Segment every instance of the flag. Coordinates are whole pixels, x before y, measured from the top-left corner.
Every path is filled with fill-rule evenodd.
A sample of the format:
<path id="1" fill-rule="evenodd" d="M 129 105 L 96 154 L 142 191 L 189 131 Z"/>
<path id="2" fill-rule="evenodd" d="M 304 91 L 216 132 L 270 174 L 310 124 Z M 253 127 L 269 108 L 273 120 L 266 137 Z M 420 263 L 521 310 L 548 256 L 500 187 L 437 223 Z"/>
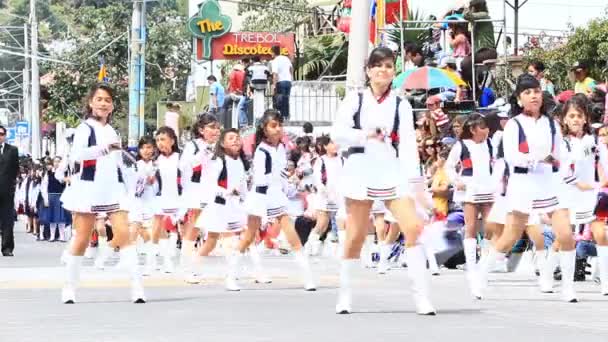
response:
<path id="1" fill-rule="evenodd" d="M 105 64 L 104 57 L 100 58 L 100 68 L 97 79 L 99 83 L 100 82 L 106 83 L 109 81 Z"/>
<path id="2" fill-rule="evenodd" d="M 408 4 L 407 0 L 385 0 L 385 9 L 384 16 L 386 24 L 393 24 L 399 21 L 401 17 L 405 20 L 407 20 L 407 16 Z M 401 6 L 403 9 L 402 16 L 400 16 L 400 12 Z"/>

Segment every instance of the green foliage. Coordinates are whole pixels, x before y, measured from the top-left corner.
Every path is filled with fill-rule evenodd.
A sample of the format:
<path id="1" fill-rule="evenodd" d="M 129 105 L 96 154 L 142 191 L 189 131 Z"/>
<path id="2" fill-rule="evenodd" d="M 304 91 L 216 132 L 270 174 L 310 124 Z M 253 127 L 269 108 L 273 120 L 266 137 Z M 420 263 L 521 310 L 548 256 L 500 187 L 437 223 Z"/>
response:
<path id="1" fill-rule="evenodd" d="M 303 43 L 304 57 L 298 73 L 306 79 L 316 79 L 320 77 L 325 70 L 325 75 L 339 75 L 345 73 L 347 68 L 348 48 L 348 44 L 346 36 L 342 33 L 339 33 L 305 38 Z"/>
<path id="2" fill-rule="evenodd" d="M 523 50 L 527 61 L 540 60 L 545 64 L 548 76 L 556 85 L 559 90 L 573 89 L 573 82 L 569 76 L 570 66 L 577 61 L 586 61 L 590 66 L 590 76 L 598 80 L 605 80 L 608 76 L 607 64 L 608 58 L 608 12 L 603 17 L 591 20 L 587 25 L 576 28 L 567 36 L 562 38 L 554 38 L 543 36 L 528 42 Z"/>
<path id="3" fill-rule="evenodd" d="M 394 42 L 400 47 L 401 41 L 402 26 L 404 30 L 404 43 L 412 42 L 417 43 L 428 41 L 430 37 L 429 30 L 420 30 L 424 28 L 431 28 L 430 24 L 416 22 L 418 23 L 405 23 L 398 20 L 393 26 L 394 29 L 387 32 L 389 41 Z M 418 10 L 414 11 L 410 8 L 408 8 L 407 17 L 406 21 L 421 21 L 427 19 L 422 12 Z M 413 30 L 406 30 L 411 29 Z"/>
<path id="4" fill-rule="evenodd" d="M 239 15 L 246 15 L 243 24 L 243 31 L 259 31 L 282 32 L 293 28 L 294 24 L 302 20 L 307 14 L 307 0 L 250 0 L 245 3 L 238 4 Z"/>
<path id="5" fill-rule="evenodd" d="M 43 63 L 43 72 L 51 72 L 53 81 L 48 87 L 49 98 L 46 119 L 50 121 L 65 121 L 70 125 L 77 124 L 82 111 L 82 100 L 86 95 L 89 85 L 96 83 L 99 70 L 99 57 L 103 56 L 111 84 L 116 90 L 117 100 L 113 123 L 125 135 L 127 130 L 128 76 L 128 31 L 130 26 L 132 10 L 132 3 L 118 0 L 84 1 L 77 7 L 69 7 L 58 4 L 51 7 L 55 17 L 65 19 L 65 24 L 71 28 L 62 42 L 68 42 L 71 47 L 53 56 L 57 59 L 71 61 L 76 64 L 71 65 Z M 155 100 L 185 97 L 186 80 L 188 75 L 190 56 L 190 41 L 184 24 L 187 17 L 178 12 L 177 1 L 169 0 L 148 5 L 147 12 L 146 78 L 147 93 L 154 95 L 146 101 L 145 115 L 155 121 Z M 119 39 L 100 53 L 100 50 L 117 38 Z"/>

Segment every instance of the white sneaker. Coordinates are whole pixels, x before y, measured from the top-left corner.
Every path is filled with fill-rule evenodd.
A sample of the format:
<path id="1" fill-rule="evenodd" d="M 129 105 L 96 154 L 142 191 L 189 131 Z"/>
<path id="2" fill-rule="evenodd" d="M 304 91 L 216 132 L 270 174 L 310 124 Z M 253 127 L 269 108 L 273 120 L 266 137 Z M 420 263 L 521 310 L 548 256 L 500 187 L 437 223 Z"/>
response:
<path id="1" fill-rule="evenodd" d="M 272 283 L 272 279 L 266 275 L 262 274 L 261 275 L 257 275 L 254 282 L 260 284 L 268 284 Z"/>
<path id="2" fill-rule="evenodd" d="M 67 262 L 68 250 L 66 249 L 64 249 L 60 258 L 60 261 L 61 265 L 65 265 Z"/>
<path id="3" fill-rule="evenodd" d="M 167 258 L 165 258 L 163 262 L 163 272 L 169 274 L 174 273 L 175 271 L 175 267 L 171 259 Z"/>
<path id="4" fill-rule="evenodd" d="M 94 267 L 100 270 L 104 270 L 105 266 L 105 262 L 104 258 L 100 257 L 97 257 L 94 262 Z"/>
<path id="5" fill-rule="evenodd" d="M 469 270 L 467 271 L 466 272 L 466 277 L 468 281 L 470 290 L 472 295 L 475 299 L 480 300 L 482 299 L 482 283 L 478 274 L 477 275 L 478 270 Z"/>
<path id="6" fill-rule="evenodd" d="M 139 285 L 140 286 L 133 286 L 132 284 L 131 293 L 131 299 L 133 303 L 137 304 L 141 304 L 146 303 L 146 299 L 143 286 Z"/>
<path id="7" fill-rule="evenodd" d="M 416 311 L 418 315 L 434 316 L 436 315 L 436 311 L 430 302 L 426 297 L 419 296 L 415 296 L 415 299 Z"/>
<path id="8" fill-rule="evenodd" d="M 202 281 L 201 280 L 195 273 L 191 272 L 192 273 L 187 274 L 185 278 L 185 282 L 189 284 L 198 284 Z"/>
<path id="9" fill-rule="evenodd" d="M 349 291 L 342 291 L 339 295 L 335 310 L 336 310 L 336 314 L 350 314 L 352 311 L 352 297 Z"/>
<path id="10" fill-rule="evenodd" d="M 68 286 L 64 286 L 66 287 L 63 287 L 61 296 L 63 304 L 74 304 L 75 302 L 75 292 L 73 288 Z"/>
<path id="11" fill-rule="evenodd" d="M 84 258 L 87 259 L 93 259 L 95 256 L 97 248 L 87 247 L 85 251 Z"/>
<path id="12" fill-rule="evenodd" d="M 227 291 L 235 291 L 233 292 L 239 291 L 241 290 L 235 279 L 232 277 L 227 277 L 225 283 L 225 287 Z"/>
<path id="13" fill-rule="evenodd" d="M 377 268 L 377 273 L 382 275 L 385 274 L 390 270 L 390 266 L 388 260 L 382 260 L 378 263 Z"/>

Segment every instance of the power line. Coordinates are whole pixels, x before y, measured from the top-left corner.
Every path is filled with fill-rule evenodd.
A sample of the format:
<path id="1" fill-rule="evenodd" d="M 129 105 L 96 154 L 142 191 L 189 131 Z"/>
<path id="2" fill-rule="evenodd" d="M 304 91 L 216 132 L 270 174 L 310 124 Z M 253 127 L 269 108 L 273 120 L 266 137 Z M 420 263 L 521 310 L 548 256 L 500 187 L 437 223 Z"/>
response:
<path id="1" fill-rule="evenodd" d="M 253 7 L 259 7 L 263 8 L 281 10 L 299 13 L 304 13 L 308 14 L 315 13 L 313 9 L 306 10 L 302 10 L 291 7 L 277 6 L 267 5 L 250 2 L 245 1 L 229 0 L 220 0 L 218 1 L 245 5 Z"/>
<path id="2" fill-rule="evenodd" d="M 568 7 L 591 8 L 607 8 L 607 4 L 581 4 L 580 2 L 572 3 L 557 2 L 553 3 L 547 2 L 541 2 L 531 1 L 525 5 L 540 7 L 538 6 L 547 7 Z M 489 2 L 499 3 L 503 3 L 503 0 L 489 0 Z"/>

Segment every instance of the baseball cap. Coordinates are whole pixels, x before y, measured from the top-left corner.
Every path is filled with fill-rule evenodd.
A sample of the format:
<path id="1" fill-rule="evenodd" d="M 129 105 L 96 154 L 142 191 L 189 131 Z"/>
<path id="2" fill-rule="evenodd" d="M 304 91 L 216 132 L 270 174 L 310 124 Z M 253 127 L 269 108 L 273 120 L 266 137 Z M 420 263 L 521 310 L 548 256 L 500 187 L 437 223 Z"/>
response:
<path id="1" fill-rule="evenodd" d="M 589 68 L 588 64 L 586 62 L 582 61 L 576 61 L 572 66 L 570 70 L 574 70 L 578 71 L 579 69 L 584 70 L 588 70 Z"/>
<path id="2" fill-rule="evenodd" d="M 443 58 L 439 64 L 439 66 L 438 67 L 443 69 L 444 68 L 448 66 L 450 64 L 456 65 L 457 63 L 455 59 L 451 57 L 445 57 L 447 58 Z"/>

